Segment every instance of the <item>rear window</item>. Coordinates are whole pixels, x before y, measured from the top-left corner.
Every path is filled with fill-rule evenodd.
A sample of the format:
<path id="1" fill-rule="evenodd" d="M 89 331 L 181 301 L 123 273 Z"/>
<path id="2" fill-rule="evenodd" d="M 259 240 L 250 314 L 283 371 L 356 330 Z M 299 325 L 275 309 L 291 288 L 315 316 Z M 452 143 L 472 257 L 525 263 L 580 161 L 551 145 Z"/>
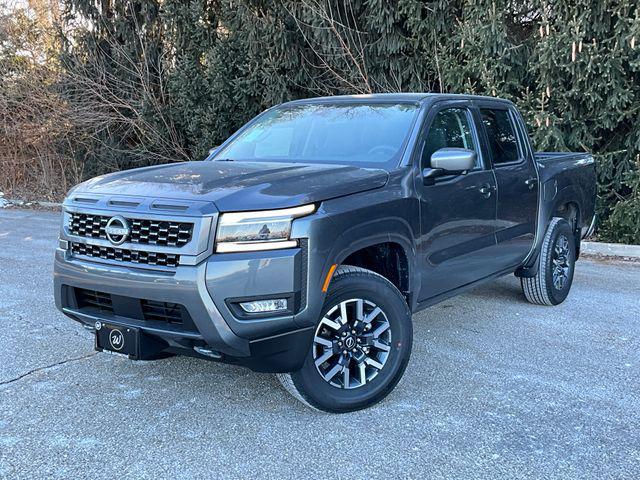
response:
<path id="1" fill-rule="evenodd" d="M 514 126 L 508 111 L 499 109 L 481 109 L 482 120 L 486 130 L 493 161 L 495 165 L 519 161 L 520 158 Z"/>

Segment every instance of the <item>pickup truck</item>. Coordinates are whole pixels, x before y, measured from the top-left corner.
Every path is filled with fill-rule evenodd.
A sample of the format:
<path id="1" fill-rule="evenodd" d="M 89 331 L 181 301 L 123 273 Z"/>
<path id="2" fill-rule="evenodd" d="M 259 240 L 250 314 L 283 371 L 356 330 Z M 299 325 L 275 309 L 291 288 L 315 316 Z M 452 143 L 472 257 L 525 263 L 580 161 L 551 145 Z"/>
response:
<path id="1" fill-rule="evenodd" d="M 265 110 L 200 161 L 168 164 L 106 174 L 73 187 L 65 200 L 54 274 L 56 307 L 95 333 L 95 348 L 143 360 L 183 355 L 243 365 L 255 371 L 275 373 L 288 391 L 311 408 L 337 413 L 361 409 L 375 404 L 392 391 L 404 373 L 412 348 L 412 314 L 492 279 L 512 273 L 519 277 L 526 300 L 539 305 L 555 305 L 567 299 L 582 239 L 593 230 L 596 188 L 594 158 L 585 153 L 534 153 L 522 118 L 512 102 L 495 98 L 465 95 L 403 93 L 329 97 L 293 101 Z"/>

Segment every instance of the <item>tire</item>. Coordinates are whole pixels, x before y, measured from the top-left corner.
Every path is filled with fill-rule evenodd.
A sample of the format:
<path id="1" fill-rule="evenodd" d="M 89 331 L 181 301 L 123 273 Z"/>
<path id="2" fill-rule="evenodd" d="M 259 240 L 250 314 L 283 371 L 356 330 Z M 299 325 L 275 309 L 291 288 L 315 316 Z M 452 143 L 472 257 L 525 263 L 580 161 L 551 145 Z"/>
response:
<path id="1" fill-rule="evenodd" d="M 533 304 L 550 306 L 562 303 L 568 295 L 571 287 L 574 273 L 576 257 L 576 248 L 574 234 L 569 223 L 563 218 L 554 217 L 549 225 L 543 241 L 538 264 L 538 271 L 534 277 L 528 278 L 521 278 L 521 286 L 526 299 Z"/>
<path id="2" fill-rule="evenodd" d="M 384 277 L 366 269 L 350 266 L 341 266 L 337 270 L 332 280 L 314 336 L 314 341 L 302 367 L 298 372 L 276 375 L 283 386 L 296 398 L 308 406 L 323 411 L 333 413 L 344 413 L 367 408 L 381 401 L 392 391 L 402 377 L 408 363 L 412 347 L 412 327 L 411 314 L 404 298 L 398 289 Z M 346 323 L 341 320 L 344 314 L 348 319 Z"/>

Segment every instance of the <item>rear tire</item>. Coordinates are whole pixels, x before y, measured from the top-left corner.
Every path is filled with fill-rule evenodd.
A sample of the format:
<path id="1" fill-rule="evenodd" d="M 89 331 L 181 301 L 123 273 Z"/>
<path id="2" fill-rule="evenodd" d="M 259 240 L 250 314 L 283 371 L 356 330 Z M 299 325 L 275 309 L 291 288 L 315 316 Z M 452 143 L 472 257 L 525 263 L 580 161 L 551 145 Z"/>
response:
<path id="1" fill-rule="evenodd" d="M 402 377 L 410 356 L 412 345 L 412 329 L 411 314 L 404 298 L 395 286 L 385 278 L 371 271 L 359 267 L 341 266 L 334 275 L 314 336 L 314 341 L 301 370 L 293 373 L 276 375 L 283 386 L 296 398 L 306 405 L 319 410 L 334 413 L 344 413 L 369 407 L 379 402 L 391 392 Z"/>
<path id="2" fill-rule="evenodd" d="M 576 254 L 575 238 L 569 223 L 564 218 L 554 217 L 551 221 L 546 232 L 541 249 L 537 274 L 533 277 L 520 279 L 523 292 L 527 300 L 533 304 L 550 306 L 562 303 L 568 295 L 571 287 L 575 268 Z"/>

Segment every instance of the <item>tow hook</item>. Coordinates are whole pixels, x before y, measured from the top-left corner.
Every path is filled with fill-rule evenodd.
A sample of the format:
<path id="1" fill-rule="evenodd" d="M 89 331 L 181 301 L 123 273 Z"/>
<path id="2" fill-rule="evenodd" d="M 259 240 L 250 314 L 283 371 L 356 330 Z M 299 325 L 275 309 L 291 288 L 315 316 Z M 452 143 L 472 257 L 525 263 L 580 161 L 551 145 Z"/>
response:
<path id="1" fill-rule="evenodd" d="M 207 347 L 196 346 L 194 347 L 193 347 L 196 352 L 200 354 L 211 358 L 219 359 L 223 358 L 221 354 Z"/>

